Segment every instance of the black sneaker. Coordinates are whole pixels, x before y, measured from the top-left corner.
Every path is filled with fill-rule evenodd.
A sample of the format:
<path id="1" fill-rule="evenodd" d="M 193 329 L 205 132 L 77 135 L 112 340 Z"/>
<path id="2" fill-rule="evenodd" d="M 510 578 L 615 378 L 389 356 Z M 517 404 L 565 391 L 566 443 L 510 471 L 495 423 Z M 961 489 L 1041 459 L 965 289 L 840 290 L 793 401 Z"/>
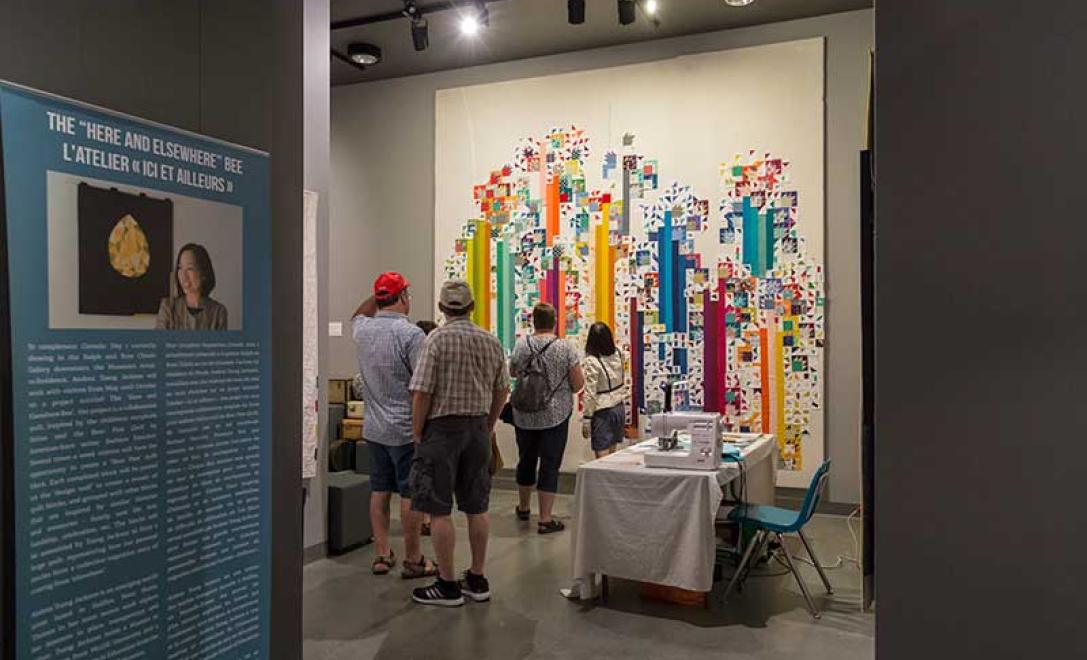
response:
<path id="1" fill-rule="evenodd" d="M 461 588 L 457 581 L 445 581 L 439 578 L 430 586 L 413 590 L 413 600 L 418 603 L 446 607 L 461 607 L 465 602 L 461 592 Z"/>
<path id="2" fill-rule="evenodd" d="M 463 594 L 475 602 L 484 602 L 489 601 L 490 597 L 489 581 L 483 576 L 474 574 L 469 570 L 464 571 L 464 577 L 460 582 L 460 589 Z"/>

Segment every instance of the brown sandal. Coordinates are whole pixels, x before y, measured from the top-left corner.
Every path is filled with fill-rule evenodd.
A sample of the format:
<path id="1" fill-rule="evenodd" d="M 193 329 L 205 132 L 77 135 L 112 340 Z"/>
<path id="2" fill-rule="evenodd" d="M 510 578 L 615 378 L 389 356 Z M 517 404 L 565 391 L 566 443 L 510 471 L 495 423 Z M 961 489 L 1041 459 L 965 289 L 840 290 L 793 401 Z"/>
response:
<path id="1" fill-rule="evenodd" d="M 427 560 L 425 556 L 421 556 L 418 562 L 405 559 L 402 563 L 401 577 L 404 579 L 413 579 L 438 576 L 439 571 L 435 564 Z"/>
<path id="2" fill-rule="evenodd" d="M 557 520 L 553 519 L 546 522 L 538 522 L 538 534 L 542 535 L 554 533 L 562 531 L 565 529 L 565 525 Z"/>
<path id="3" fill-rule="evenodd" d="M 385 575 L 389 573 L 396 564 L 395 552 L 390 548 L 388 557 L 379 555 L 373 559 L 371 567 L 373 575 Z"/>

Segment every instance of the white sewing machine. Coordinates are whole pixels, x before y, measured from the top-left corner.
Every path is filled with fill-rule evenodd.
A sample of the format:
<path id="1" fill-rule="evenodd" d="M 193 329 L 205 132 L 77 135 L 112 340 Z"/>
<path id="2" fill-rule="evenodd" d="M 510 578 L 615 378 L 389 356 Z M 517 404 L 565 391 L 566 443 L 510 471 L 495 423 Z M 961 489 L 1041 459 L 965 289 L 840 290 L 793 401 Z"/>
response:
<path id="1" fill-rule="evenodd" d="M 721 460 L 721 427 L 719 413 L 687 412 L 674 412 L 655 415 L 651 417 L 651 430 L 656 439 L 657 445 L 644 453 L 644 462 L 647 467 L 716 470 L 720 468 Z"/>

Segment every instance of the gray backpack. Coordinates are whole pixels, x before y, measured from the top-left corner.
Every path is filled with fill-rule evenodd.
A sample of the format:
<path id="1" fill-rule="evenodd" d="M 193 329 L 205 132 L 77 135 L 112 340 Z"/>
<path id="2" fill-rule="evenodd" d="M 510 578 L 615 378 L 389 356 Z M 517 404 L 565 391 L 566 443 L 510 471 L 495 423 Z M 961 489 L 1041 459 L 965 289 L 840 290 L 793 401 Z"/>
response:
<path id="1" fill-rule="evenodd" d="M 511 396 L 510 403 L 516 411 L 524 413 L 534 413 L 545 409 L 554 392 L 551 387 L 545 364 L 542 359 L 544 354 L 558 339 L 556 338 L 547 343 L 543 348 L 538 351 L 532 347 L 531 342 L 525 341 L 532 354 L 522 374 L 518 377 L 515 389 Z"/>

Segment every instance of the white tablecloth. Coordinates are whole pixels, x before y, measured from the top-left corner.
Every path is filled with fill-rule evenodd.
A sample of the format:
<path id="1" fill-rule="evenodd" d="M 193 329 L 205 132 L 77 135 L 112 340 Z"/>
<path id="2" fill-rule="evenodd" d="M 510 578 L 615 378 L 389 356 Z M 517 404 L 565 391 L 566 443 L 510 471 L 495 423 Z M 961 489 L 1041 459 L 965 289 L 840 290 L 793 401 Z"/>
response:
<path id="1" fill-rule="evenodd" d="M 596 574 L 648 582 L 698 591 L 709 591 L 712 587 L 715 547 L 714 521 L 722 501 L 721 485 L 740 477 L 740 467 L 734 463 L 724 463 L 718 472 L 646 467 L 636 445 L 610 456 L 584 464 L 578 469 L 573 514 L 575 518 L 571 538 L 575 587 L 582 598 L 591 597 Z M 747 482 L 747 502 L 773 504 L 776 466 L 773 456 L 776 444 L 772 436 L 765 436 L 743 450 Z"/>

